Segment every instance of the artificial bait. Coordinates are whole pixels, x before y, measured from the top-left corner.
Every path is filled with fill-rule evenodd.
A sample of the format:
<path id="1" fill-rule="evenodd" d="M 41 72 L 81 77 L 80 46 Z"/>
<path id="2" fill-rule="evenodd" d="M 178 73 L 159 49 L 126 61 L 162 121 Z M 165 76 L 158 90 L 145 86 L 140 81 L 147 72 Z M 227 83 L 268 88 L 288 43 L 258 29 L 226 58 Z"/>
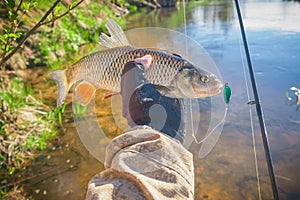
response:
<path id="1" fill-rule="evenodd" d="M 230 88 L 228 83 L 225 83 L 223 91 L 224 99 L 225 104 L 226 102 L 226 108 L 228 108 L 230 102 L 231 96 L 232 93 L 231 88 Z"/>

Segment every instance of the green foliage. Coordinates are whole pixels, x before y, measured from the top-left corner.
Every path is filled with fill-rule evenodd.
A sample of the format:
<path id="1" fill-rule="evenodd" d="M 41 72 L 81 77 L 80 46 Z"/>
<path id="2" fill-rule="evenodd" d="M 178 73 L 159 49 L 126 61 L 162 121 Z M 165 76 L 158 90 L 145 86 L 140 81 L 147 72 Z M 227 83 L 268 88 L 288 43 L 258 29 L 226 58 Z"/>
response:
<path id="1" fill-rule="evenodd" d="M 57 123 L 62 124 L 63 112 L 64 114 L 66 106 L 65 104 L 60 108 L 51 109 L 47 106 L 37 100 L 32 96 L 34 93 L 31 87 L 27 84 L 19 77 L 11 78 L 5 76 L 0 79 L 0 142 L 0 180 L 9 180 L 11 175 L 22 168 L 26 162 L 31 158 L 34 152 L 37 153 L 37 150 L 43 150 L 47 147 L 47 143 L 53 139 L 57 134 Z M 10 187 L 0 188 L 0 196 L 2 197 L 10 190 Z"/>
<path id="2" fill-rule="evenodd" d="M 87 109 L 87 106 L 82 106 L 82 105 L 78 103 L 78 104 L 75 105 L 75 107 L 73 107 L 73 112 L 78 115 L 81 115 L 85 113 Z"/>
<path id="3" fill-rule="evenodd" d="M 91 2 L 83 8 L 79 8 L 72 11 L 72 15 L 66 16 L 55 22 L 54 26 L 45 28 L 42 33 L 38 45 L 39 51 L 43 59 L 36 59 L 35 61 L 36 63 L 40 61 L 49 66 L 54 70 L 60 67 L 63 63 L 71 60 L 74 61 L 74 54 L 77 54 L 81 45 L 89 43 L 97 43 L 100 32 L 106 31 L 105 24 L 106 20 L 102 20 L 101 18 L 93 17 L 94 16 L 98 16 L 102 11 L 107 18 L 114 18 L 121 26 L 125 26 L 125 20 L 120 18 L 116 18 L 109 8 L 106 6 L 102 6 L 96 2 Z M 66 11 L 71 8 L 69 8 L 63 5 L 61 5 L 56 8 L 54 17 Z"/>
<path id="4" fill-rule="evenodd" d="M 127 0 L 117 0 L 113 2 L 121 7 L 125 7 L 131 12 L 129 13 L 133 13 L 137 11 L 137 7 L 136 5 L 132 5 L 127 2 Z"/>
<path id="5" fill-rule="evenodd" d="M 4 90 L 6 89 L 0 91 L 0 96 L 1 94 L 0 100 L 5 102 L 8 103 L 9 108 L 12 112 L 16 112 L 17 110 L 18 109 L 25 106 L 26 104 L 26 99 L 27 95 L 33 95 L 33 91 L 31 87 L 25 83 L 22 79 L 11 79 L 10 83 L 9 88 L 8 90 Z"/>
<path id="6" fill-rule="evenodd" d="M 130 5 L 128 6 L 129 8 L 130 13 L 135 13 L 139 10 L 138 9 L 136 5 Z"/>
<path id="7" fill-rule="evenodd" d="M 66 104 L 63 104 L 62 107 L 57 107 L 55 108 L 53 113 L 57 118 L 58 123 L 61 125 L 62 125 L 62 115 L 64 114 L 66 106 Z"/>
<path id="8" fill-rule="evenodd" d="M 14 9 L 15 5 L 15 1 L 13 0 L 4 0 L 4 1 L 10 9 Z"/>
<path id="9" fill-rule="evenodd" d="M 3 199 L 1 198 L 5 196 L 4 195 L 8 192 L 8 188 L 6 187 L 2 188 L 1 186 L 0 188 L 0 196 L 1 200 Z"/>
<path id="10" fill-rule="evenodd" d="M 0 104 L 1 102 L 0 111 L 0 136 L 1 140 L 0 149 L 0 168 L 10 174 L 14 173 L 30 156 L 31 152 L 34 150 L 42 150 L 46 148 L 47 141 L 51 140 L 57 133 L 55 129 L 56 123 L 61 117 L 62 111 L 53 111 L 45 105 L 38 101 L 33 96 L 33 89 L 20 78 L 6 78 L 1 79 L 0 96 Z"/>
<path id="11" fill-rule="evenodd" d="M 45 130 L 44 130 L 40 133 L 36 133 L 36 132 L 30 135 L 29 136 L 26 141 L 24 148 L 29 149 L 38 149 L 42 150 L 46 148 L 47 144 L 47 141 L 51 140 L 56 134 L 56 132 L 51 132 L 50 134 Z"/>
<path id="12" fill-rule="evenodd" d="M 83 8 L 77 7 L 79 1 L 72 1 L 72 5 L 66 6 L 65 4 L 59 3 L 43 22 L 39 29 L 32 29 L 41 18 L 40 13 L 46 13 L 53 4 L 53 1 L 43 0 L 3 0 L 1 7 L 8 11 L 4 21 L 5 25 L 0 28 L 0 62 L 8 55 L 15 52 L 18 48 L 20 44 L 28 46 L 34 53 L 35 57 L 32 62 L 28 61 L 37 65 L 45 64 L 49 66 L 53 69 L 57 69 L 65 62 L 70 60 L 75 61 L 74 55 L 77 54 L 82 44 L 97 43 L 100 32 L 106 31 L 105 25 L 107 18 L 114 18 L 123 28 L 125 24 L 125 19 L 115 17 L 109 8 L 102 3 L 92 1 Z M 63 124 L 63 115 L 65 111 L 66 105 L 61 108 L 52 109 L 37 100 L 33 97 L 34 93 L 33 89 L 23 80 L 17 77 L 11 78 L 1 77 L 0 82 L 0 173 L 0 179 L 2 180 L 19 170 L 32 156 L 38 150 L 43 150 L 47 147 L 47 143 L 57 135 L 57 126 Z M 84 114 L 87 108 L 76 106 L 76 113 L 80 114 Z M 123 0 L 119 2 L 133 11 L 138 10 L 134 6 L 132 7 Z M 28 40 L 26 43 L 19 43 L 30 34 L 36 37 L 32 40 Z M 0 194 L 1 198 L 7 192 L 7 188 L 0 188 Z"/>
<path id="13" fill-rule="evenodd" d="M 14 44 L 13 43 L 22 36 L 23 32 L 19 29 L 19 25 L 22 21 L 22 17 L 31 9 L 36 7 L 38 3 L 37 2 L 36 0 L 26 0 L 22 1 L 8 0 L 4 0 L 4 3 L 8 12 L 8 16 L 7 23 L 3 28 L 3 32 L 0 36 L 0 55 L 1 59 L 2 59 L 15 48 Z"/>
<path id="14" fill-rule="evenodd" d="M 81 1 L 73 1 L 70 6 L 62 3 L 57 4 L 53 9 L 50 15 L 45 15 L 46 16 L 39 26 L 40 31 L 39 33 L 28 31 L 28 27 L 24 28 L 24 25 L 28 25 L 35 30 L 34 28 L 42 17 L 38 14 L 37 10 L 41 11 L 45 13 L 53 6 L 53 1 L 43 0 L 4 0 L 4 5 L 8 12 L 7 21 L 2 30 L 3 32 L 0 36 L 0 63 L 3 64 L 2 61 L 14 54 L 20 47 L 19 41 L 22 41 L 30 35 L 36 34 L 36 39 L 26 44 L 29 48 L 34 50 L 35 54 L 35 58 L 27 63 L 32 63 L 36 65 L 46 65 L 55 70 L 65 63 L 75 60 L 74 55 L 77 55 L 81 45 L 98 42 L 98 37 L 101 32 L 106 31 L 105 23 L 108 18 L 114 18 L 124 28 L 125 22 L 124 18 L 115 17 L 115 15 L 105 3 L 100 3 L 96 1 L 91 1 L 83 7 L 77 7 Z M 137 10 L 137 6 L 132 6 L 125 0 L 117 0 L 115 3 L 122 7 L 127 7 L 132 13 Z M 24 15 L 29 12 L 31 15 Z"/>

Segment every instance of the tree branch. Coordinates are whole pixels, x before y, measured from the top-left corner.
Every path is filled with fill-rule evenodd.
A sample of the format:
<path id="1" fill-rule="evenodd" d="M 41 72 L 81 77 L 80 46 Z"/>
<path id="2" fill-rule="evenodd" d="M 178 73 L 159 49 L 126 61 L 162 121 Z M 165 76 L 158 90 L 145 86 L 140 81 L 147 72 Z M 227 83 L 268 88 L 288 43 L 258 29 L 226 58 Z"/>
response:
<path id="1" fill-rule="evenodd" d="M 56 17 L 52 17 L 54 18 L 50 20 L 45 22 L 41 23 L 41 25 L 50 24 L 48 23 L 53 23 L 57 20 L 65 16 L 71 12 L 69 11 L 71 11 L 80 5 L 84 0 L 79 1 L 75 6 L 74 6 L 64 13 Z"/>
<path id="2" fill-rule="evenodd" d="M 23 0 L 20 0 L 20 2 L 15 12 L 18 12 L 19 11 L 21 6 L 23 2 Z"/>
<path id="3" fill-rule="evenodd" d="M 12 38 L 8 36 L 8 37 L 4 45 L 4 50 L 2 55 L 1 56 L 1 60 L 6 57 L 7 52 L 6 50 L 9 45 L 10 45 L 13 40 L 10 39 Z M 11 32 L 15 33 L 16 28 L 17 30 L 17 25 L 15 25 L 14 21 L 12 21 L 10 26 L 9 33 L 13 33 Z M 14 11 L 14 15 L 18 14 L 17 13 L 20 9 L 23 2 L 23 0 L 20 0 L 20 1 L 16 9 L 17 10 L 12 10 Z"/>
<path id="4" fill-rule="evenodd" d="M 39 28 L 52 11 L 61 1 L 62 0 L 56 0 L 55 2 L 45 14 L 35 26 L 30 30 L 27 33 L 21 40 L 19 43 L 11 52 L 1 59 L 0 63 L 0 67 L 1 65 L 3 68 L 4 63 L 14 55 L 21 47 L 31 34 Z"/>

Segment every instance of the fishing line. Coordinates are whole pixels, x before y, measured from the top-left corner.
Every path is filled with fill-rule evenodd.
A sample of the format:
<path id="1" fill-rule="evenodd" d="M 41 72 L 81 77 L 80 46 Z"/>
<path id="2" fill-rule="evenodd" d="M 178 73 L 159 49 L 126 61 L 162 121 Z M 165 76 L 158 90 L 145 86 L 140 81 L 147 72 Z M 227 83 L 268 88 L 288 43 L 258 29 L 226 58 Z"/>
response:
<path id="1" fill-rule="evenodd" d="M 254 131 L 254 127 L 252 113 L 251 105 L 252 104 L 248 103 L 249 113 L 251 129 L 252 136 L 253 154 L 254 152 L 255 167 L 257 183 L 258 195 L 259 198 L 257 199 L 261 200 L 262 199 L 261 195 L 261 191 L 259 173 L 258 164 L 256 147 Z M 248 83 L 246 76 L 246 67 L 244 63 L 244 61 L 242 49 L 242 42 L 240 38 L 239 40 L 239 44 L 241 57 L 242 61 L 243 71 L 245 81 L 245 85 L 246 89 L 247 97 L 248 102 L 251 102 L 250 97 L 250 95 Z"/>
<path id="2" fill-rule="evenodd" d="M 188 58 L 188 50 L 187 33 L 187 27 L 186 22 L 187 24 L 186 15 L 186 9 L 185 0 L 182 0 L 183 5 L 184 25 L 185 41 L 185 50 L 186 58 Z M 190 120 L 191 132 L 193 137 L 197 144 L 201 144 L 196 142 L 198 141 L 197 140 L 195 136 L 194 125 L 193 115 L 192 106 L 192 100 L 190 97 L 189 102 L 189 106 L 188 104 L 190 111 Z"/>
<path id="3" fill-rule="evenodd" d="M 188 50 L 187 33 L 187 26 L 186 22 L 187 24 L 186 15 L 186 9 L 185 0 L 182 0 L 183 6 L 183 12 L 184 26 L 185 42 L 185 50 L 186 58 L 188 58 Z M 195 137 L 194 130 L 193 118 L 192 103 L 192 99 L 190 98 L 188 102 L 189 102 L 188 104 L 190 111 L 190 121 L 191 131 L 193 138 L 197 141 Z"/>
<path id="4" fill-rule="evenodd" d="M 239 23 L 245 51 L 251 82 L 255 101 L 251 101 L 247 103 L 250 105 L 255 104 L 261 132 L 265 153 L 268 169 L 269 174 L 272 188 L 273 196 L 275 200 L 279 200 L 279 194 L 273 167 L 271 154 L 268 141 L 267 132 L 264 120 L 262 107 L 261 107 L 255 79 L 254 72 L 252 65 L 250 54 L 248 47 L 248 45 L 242 17 L 238 0 L 234 0 L 236 8 Z"/>
<path id="5" fill-rule="evenodd" d="M 184 18 L 183 16 L 184 20 L 184 27 L 185 41 L 185 50 L 186 58 L 188 58 L 188 48 L 187 33 L 187 27 L 186 22 L 187 24 L 186 15 L 186 9 L 185 0 L 181 1 L 183 2 L 183 12 Z"/>
<path id="6" fill-rule="evenodd" d="M 201 140 L 199 142 L 194 133 L 194 131 L 192 131 L 192 135 L 194 139 L 195 143 L 200 144 L 202 143 L 212 135 L 212 133 L 214 133 L 217 128 L 225 122 L 225 120 L 227 113 L 228 108 L 226 108 L 225 111 L 224 115 L 220 122 L 205 136 L 206 137 Z M 192 112 L 192 110 L 189 111 Z"/>
<path id="7" fill-rule="evenodd" d="M 229 107 L 229 103 L 231 95 L 231 90 L 227 82 L 224 86 L 223 91 L 224 96 L 224 100 L 226 104 L 224 115 L 223 117 L 218 124 L 214 126 L 214 128 L 201 140 L 199 142 L 195 135 L 193 128 L 193 120 L 192 123 L 192 136 L 194 139 L 195 143 L 200 144 L 204 142 L 206 140 L 214 133 L 216 129 L 222 125 L 225 121 Z M 190 116 L 192 120 L 192 108 L 190 105 L 190 110 L 191 116 Z M 191 102 L 191 99 L 190 100 Z"/>
<path id="8" fill-rule="evenodd" d="M 192 99 L 189 99 L 189 104 L 190 116 L 191 130 L 192 136 L 197 144 L 201 144 L 202 143 L 210 137 L 215 131 L 215 130 L 225 122 L 226 114 L 227 116 L 228 105 L 230 97 L 229 95 L 226 105 L 226 107 L 225 112 L 223 117 L 217 125 L 200 141 L 199 142 L 195 135 L 194 124 L 193 116 L 192 103 Z M 184 32 L 187 37 L 187 27 L 186 13 L 186 9 L 185 0 L 182 0 L 183 6 L 184 24 Z M 186 36 L 185 39 L 185 50 L 186 56 L 188 59 L 188 45 L 187 38 Z M 227 87 L 230 89 L 228 86 L 227 84 Z M 226 86 L 224 86 L 224 90 L 225 88 Z M 207 85 L 206 86 L 208 89 Z"/>

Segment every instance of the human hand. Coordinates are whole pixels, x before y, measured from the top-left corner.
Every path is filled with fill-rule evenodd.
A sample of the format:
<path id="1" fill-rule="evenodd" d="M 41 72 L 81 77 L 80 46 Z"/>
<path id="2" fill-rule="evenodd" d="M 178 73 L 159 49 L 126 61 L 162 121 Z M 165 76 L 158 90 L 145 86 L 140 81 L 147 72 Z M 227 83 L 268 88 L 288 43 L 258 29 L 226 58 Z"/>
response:
<path id="1" fill-rule="evenodd" d="M 162 95 L 154 88 L 157 86 L 148 83 L 144 75 L 145 71 L 144 66 L 140 63 L 134 61 L 130 61 L 125 64 L 122 74 L 121 81 L 121 92 L 123 107 L 123 115 L 127 120 L 128 124 L 132 127 L 138 125 L 147 125 L 172 137 L 177 139 L 182 142 L 184 137 L 184 125 L 182 117 L 182 110 L 183 106 L 180 99 L 172 98 Z"/>

